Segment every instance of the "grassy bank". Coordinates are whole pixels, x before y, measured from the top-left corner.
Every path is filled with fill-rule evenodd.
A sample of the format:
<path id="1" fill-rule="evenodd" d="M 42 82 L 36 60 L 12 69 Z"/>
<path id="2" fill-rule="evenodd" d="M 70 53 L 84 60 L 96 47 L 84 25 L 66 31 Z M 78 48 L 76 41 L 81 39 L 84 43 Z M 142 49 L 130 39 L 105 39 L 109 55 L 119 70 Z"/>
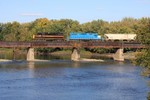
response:
<path id="1" fill-rule="evenodd" d="M 1 48 L 0 49 L 0 53 L 12 53 L 13 51 L 13 49 Z"/>
<path id="2" fill-rule="evenodd" d="M 13 48 L 0 48 L 0 58 L 2 62 L 2 59 L 10 59 L 10 60 L 14 59 L 18 59 L 18 60 L 22 59 L 26 59 L 26 56 L 27 50 L 23 49 L 15 49 L 15 53 L 13 50 Z M 15 56 L 14 57 L 14 55 L 15 55 Z"/>

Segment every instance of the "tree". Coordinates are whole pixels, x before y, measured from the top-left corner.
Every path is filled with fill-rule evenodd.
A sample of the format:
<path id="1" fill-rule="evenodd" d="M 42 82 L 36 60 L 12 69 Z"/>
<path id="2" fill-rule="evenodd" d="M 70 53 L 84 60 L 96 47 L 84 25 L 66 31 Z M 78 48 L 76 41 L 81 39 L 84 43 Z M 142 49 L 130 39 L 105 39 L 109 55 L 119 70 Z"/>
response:
<path id="1" fill-rule="evenodd" d="M 30 23 L 23 23 L 25 24 L 21 24 L 19 32 L 20 33 L 18 37 L 19 37 L 19 40 L 17 41 L 31 41 L 32 39 L 33 34 L 32 31 L 29 30 Z"/>
<path id="2" fill-rule="evenodd" d="M 16 22 L 12 22 L 14 23 L 10 23 L 6 24 L 6 26 L 3 32 L 5 35 L 4 36 L 4 40 L 7 41 L 18 41 L 19 40 L 19 36 L 20 32 L 19 33 L 20 27 L 20 23 Z"/>
<path id="3" fill-rule="evenodd" d="M 150 43 L 150 18 L 142 18 L 141 20 L 140 18 L 139 25 L 137 32 L 138 36 L 138 40 L 143 43 L 145 43 L 149 45 Z"/>
<path id="4" fill-rule="evenodd" d="M 82 32 L 89 32 L 94 33 L 92 32 L 104 33 L 108 30 L 105 29 L 109 28 L 106 26 L 108 26 L 108 22 L 106 22 L 102 20 L 94 20 L 94 21 L 82 24 L 81 26 Z"/>
<path id="5" fill-rule="evenodd" d="M 1 22 L 0 25 L 0 40 L 3 40 L 3 35 L 2 31 L 4 26 Z"/>
<path id="6" fill-rule="evenodd" d="M 150 74 L 150 18 L 141 18 L 139 23 L 140 27 L 139 26 L 137 33 L 138 31 L 138 40 L 147 46 L 148 48 L 145 49 L 141 51 L 142 52 L 138 54 L 136 60 L 136 64 L 141 66 L 145 68 L 146 69 L 148 69 L 146 71 L 149 76 Z"/>
<path id="7" fill-rule="evenodd" d="M 48 30 L 49 20 L 46 18 L 39 18 L 41 19 L 37 19 L 32 23 L 31 28 L 36 32 L 34 33 L 43 32 L 48 32 L 49 28 Z"/>
<path id="8" fill-rule="evenodd" d="M 72 19 L 61 19 L 59 22 L 63 28 L 63 32 L 65 37 L 69 36 L 69 33 L 72 32 L 79 32 L 80 30 L 80 25 L 78 21 L 70 20 Z"/>

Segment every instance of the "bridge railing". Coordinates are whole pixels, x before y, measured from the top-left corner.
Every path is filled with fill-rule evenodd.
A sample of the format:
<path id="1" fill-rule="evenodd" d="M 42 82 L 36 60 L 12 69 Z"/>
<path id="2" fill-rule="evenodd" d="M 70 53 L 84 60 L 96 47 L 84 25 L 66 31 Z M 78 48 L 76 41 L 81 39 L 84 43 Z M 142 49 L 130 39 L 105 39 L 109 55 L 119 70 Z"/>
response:
<path id="1" fill-rule="evenodd" d="M 8 48 L 21 47 L 19 48 L 30 47 L 31 45 L 31 43 L 29 42 L 0 42 L 0 47 Z"/>

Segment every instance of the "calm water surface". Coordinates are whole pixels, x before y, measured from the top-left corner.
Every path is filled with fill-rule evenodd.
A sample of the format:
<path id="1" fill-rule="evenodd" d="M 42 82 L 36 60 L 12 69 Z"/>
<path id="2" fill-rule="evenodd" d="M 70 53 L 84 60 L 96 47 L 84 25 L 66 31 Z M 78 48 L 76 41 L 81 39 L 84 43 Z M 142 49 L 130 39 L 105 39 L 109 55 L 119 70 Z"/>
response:
<path id="1" fill-rule="evenodd" d="M 35 62 L 17 61 L 4 63 L 0 62 L 0 100 L 146 100 L 147 93 L 149 89 L 147 83 L 148 79 L 145 78 L 140 75 L 141 68 L 131 65 L 129 62 L 121 63 L 110 60 L 103 62 L 104 63 L 98 62 L 72 62 L 68 60 L 53 60 L 46 62 Z"/>

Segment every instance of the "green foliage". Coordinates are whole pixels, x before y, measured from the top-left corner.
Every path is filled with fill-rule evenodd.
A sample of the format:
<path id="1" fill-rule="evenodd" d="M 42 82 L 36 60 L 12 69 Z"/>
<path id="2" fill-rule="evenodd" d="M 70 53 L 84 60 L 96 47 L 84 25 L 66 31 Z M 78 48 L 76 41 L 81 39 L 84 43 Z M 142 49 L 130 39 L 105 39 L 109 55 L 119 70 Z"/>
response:
<path id="1" fill-rule="evenodd" d="M 150 18 L 142 18 L 141 20 L 140 18 L 138 29 L 137 28 L 138 39 L 140 42 L 145 43 L 148 45 L 150 44 Z"/>
<path id="2" fill-rule="evenodd" d="M 3 31 L 3 25 L 4 24 L 0 23 L 0 40 L 4 39 L 3 38 L 2 29 Z"/>
<path id="3" fill-rule="evenodd" d="M 150 49 L 146 49 L 142 50 L 139 54 L 138 52 L 136 59 L 136 64 L 142 66 L 142 67 L 150 69 Z"/>
<path id="4" fill-rule="evenodd" d="M 103 34 L 107 32 L 108 27 L 107 26 L 109 25 L 108 22 L 106 22 L 102 20 L 94 20 L 94 21 L 86 23 L 81 25 L 81 31 L 84 32 L 98 32 L 99 34 Z"/>
<path id="5" fill-rule="evenodd" d="M 86 51 L 90 51 L 90 52 L 102 54 L 105 53 L 109 53 L 114 52 L 114 49 L 106 49 L 100 48 L 96 48 L 88 49 L 90 48 L 85 48 Z"/>
<path id="6" fill-rule="evenodd" d="M 150 69 L 150 18 L 143 18 L 141 19 L 140 19 L 139 23 L 139 27 L 137 31 L 138 37 L 138 41 L 139 41 L 145 44 L 148 48 L 144 50 L 143 49 L 141 54 L 137 56 L 136 62 L 137 64 L 147 68 Z"/>
<path id="7" fill-rule="evenodd" d="M 48 32 L 49 20 L 46 18 L 39 18 L 41 19 L 36 19 L 32 24 L 32 29 L 33 27 L 36 31 L 36 33 L 41 32 Z"/>

